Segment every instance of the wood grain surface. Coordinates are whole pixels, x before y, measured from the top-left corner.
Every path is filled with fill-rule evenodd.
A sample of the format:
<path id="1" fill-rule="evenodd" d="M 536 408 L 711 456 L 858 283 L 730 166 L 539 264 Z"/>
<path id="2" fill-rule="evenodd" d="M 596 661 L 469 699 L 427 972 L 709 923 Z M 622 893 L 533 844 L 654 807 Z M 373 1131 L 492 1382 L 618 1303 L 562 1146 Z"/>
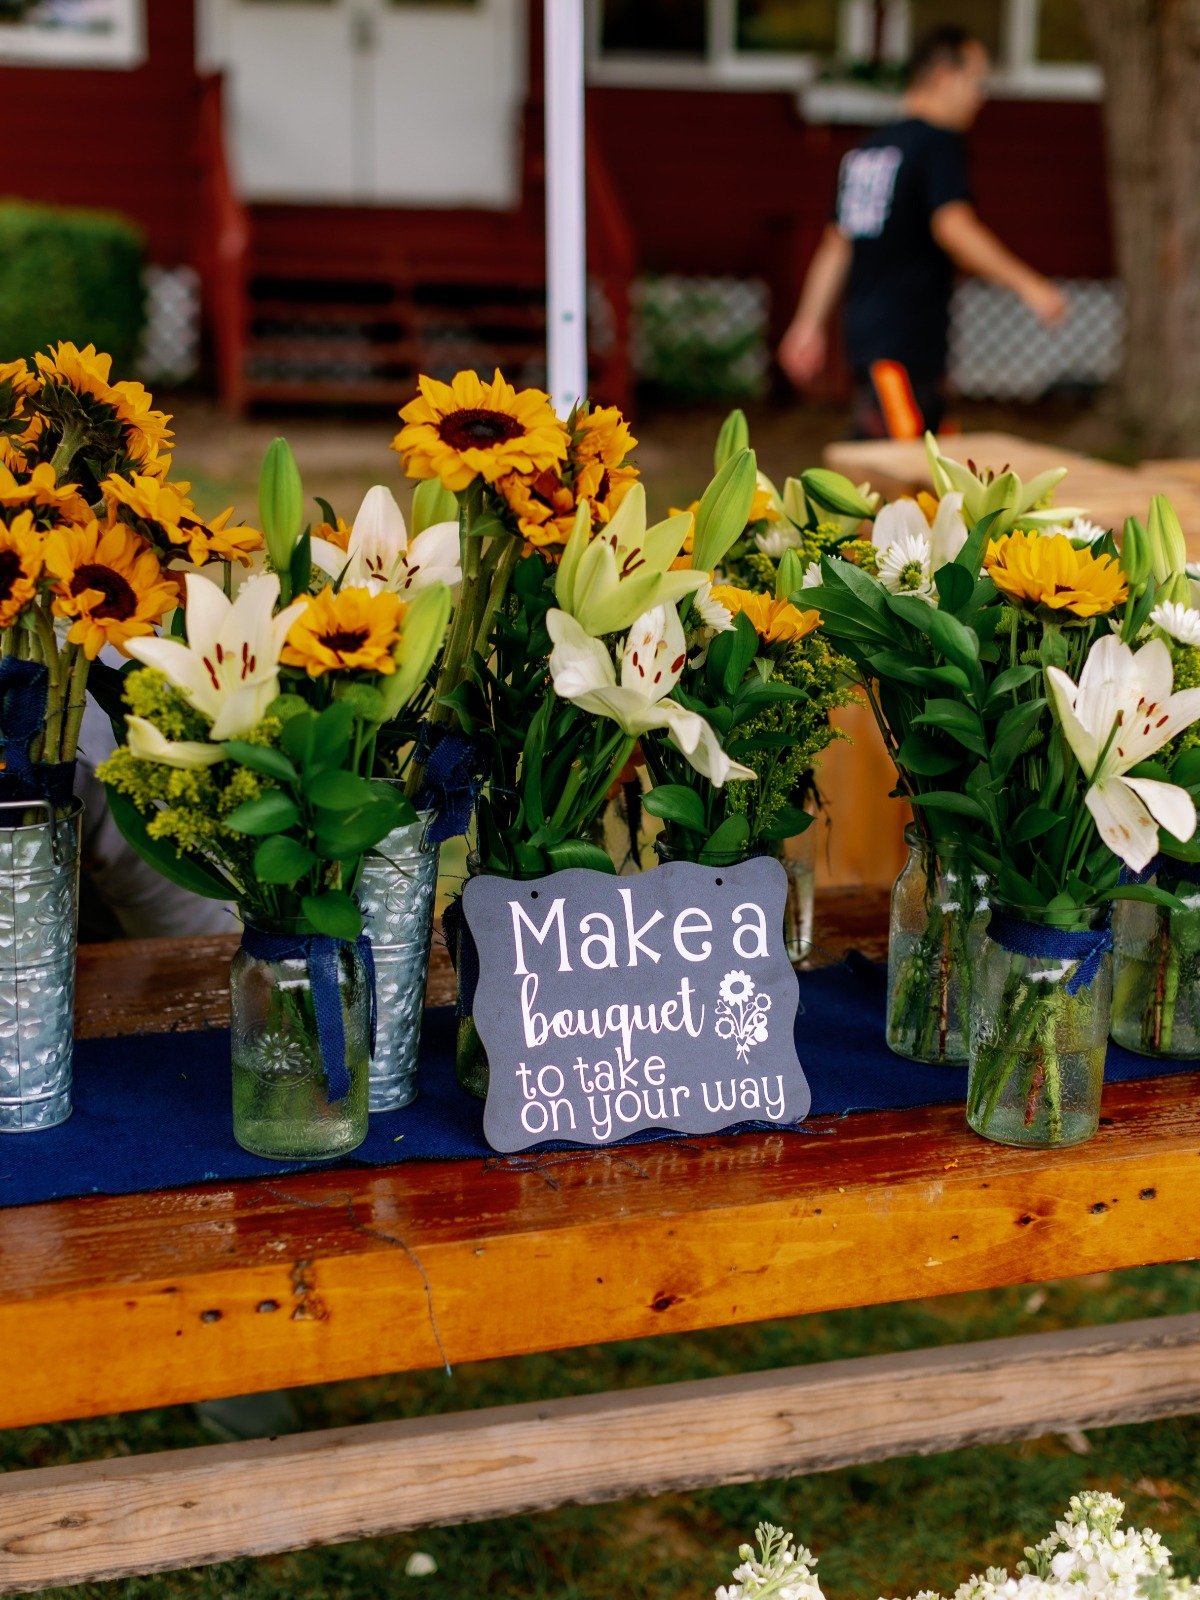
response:
<path id="1" fill-rule="evenodd" d="M 93 1197 L 0 1211 L 0 1343 L 23 1382 L 0 1387 L 0 1427 L 667 1332 L 675 1332 L 1189 1257 L 1200 1252 L 1200 1113 L 1194 1073 L 1107 1088 L 1100 1134 L 1078 1148 L 1046 1154 L 993 1146 L 970 1134 L 955 1106 L 812 1121 L 806 1131 L 659 1143 L 629 1149 L 368 1169 L 348 1168 L 120 1197 Z M 98 996 L 129 1024 L 164 1025 L 147 984 L 167 974 L 163 993 L 207 994 L 190 1014 L 220 1020 L 222 954 L 116 947 L 90 953 L 79 994 Z M 881 943 L 883 901 L 850 895 L 824 904 L 821 939 L 828 950 Z"/>
<path id="2" fill-rule="evenodd" d="M 552 1507 L 810 1472 L 897 1456 L 1173 1415 L 1200 1408 L 1200 1316 L 1193 1315 L 851 1360 L 655 1387 L 54 1468 L 7 1473 L 0 1498 L 0 1593 L 25 1593 L 53 1584 L 93 1581 Z"/>

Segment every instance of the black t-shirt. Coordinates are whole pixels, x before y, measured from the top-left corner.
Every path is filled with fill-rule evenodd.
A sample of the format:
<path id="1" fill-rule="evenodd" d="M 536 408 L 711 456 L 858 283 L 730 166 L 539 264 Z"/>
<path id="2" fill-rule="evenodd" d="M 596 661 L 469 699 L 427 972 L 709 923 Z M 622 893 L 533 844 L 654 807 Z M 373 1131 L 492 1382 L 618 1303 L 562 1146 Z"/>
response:
<path id="1" fill-rule="evenodd" d="M 855 373 L 863 373 L 876 359 L 901 361 L 915 379 L 940 377 L 946 365 L 949 302 L 954 280 L 953 264 L 931 235 L 930 219 L 943 204 L 970 200 L 964 139 L 960 134 L 914 117 L 877 131 L 842 159 L 839 177 L 835 222 L 854 246 L 844 316 L 847 349 Z"/>

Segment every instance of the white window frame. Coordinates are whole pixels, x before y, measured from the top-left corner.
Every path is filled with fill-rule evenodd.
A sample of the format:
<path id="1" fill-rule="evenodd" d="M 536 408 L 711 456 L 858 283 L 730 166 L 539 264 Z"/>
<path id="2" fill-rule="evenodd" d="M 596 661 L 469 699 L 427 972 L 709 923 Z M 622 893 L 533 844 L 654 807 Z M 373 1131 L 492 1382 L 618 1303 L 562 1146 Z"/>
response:
<path id="1" fill-rule="evenodd" d="M 739 51 L 736 46 L 736 0 L 706 0 L 708 44 L 706 58 L 603 52 L 601 44 L 603 0 L 588 0 L 587 70 L 589 83 L 624 87 L 764 90 L 785 89 L 800 92 L 818 81 L 828 62 L 817 54 Z M 998 99 L 1099 100 L 1104 89 L 1100 68 L 1090 64 L 1039 62 L 1036 57 L 1039 0 L 1004 0 L 1002 49 L 992 79 L 992 92 Z M 839 0 L 838 34 L 840 55 L 847 60 L 862 59 L 873 49 L 874 0 Z M 889 0 L 884 18 L 883 45 L 885 60 L 904 61 L 911 44 L 911 18 L 908 0 Z M 855 104 L 872 95 L 892 103 L 895 96 L 847 81 Z M 835 82 L 821 85 L 821 99 L 836 99 L 840 85 Z"/>
<path id="2" fill-rule="evenodd" d="M 146 60 L 145 0 L 111 0 L 113 28 L 103 35 L 24 22 L 0 26 L 0 66 L 19 65 L 59 67 L 133 69 Z"/>

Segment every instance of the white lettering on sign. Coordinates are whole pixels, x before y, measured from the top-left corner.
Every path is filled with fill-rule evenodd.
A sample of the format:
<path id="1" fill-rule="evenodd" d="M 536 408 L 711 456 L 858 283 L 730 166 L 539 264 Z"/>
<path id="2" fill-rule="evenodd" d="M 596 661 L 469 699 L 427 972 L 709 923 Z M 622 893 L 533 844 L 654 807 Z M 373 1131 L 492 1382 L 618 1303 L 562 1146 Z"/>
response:
<path id="1" fill-rule="evenodd" d="M 698 1134 L 741 1124 L 788 1125 L 805 1116 L 811 1098 L 795 1051 L 796 979 L 787 958 L 782 929 L 788 882 L 780 862 L 764 857 L 718 870 L 678 861 L 628 878 L 571 868 L 525 884 L 478 875 L 465 886 L 464 909 L 480 960 L 472 1013 L 489 1058 L 490 1082 L 483 1127 L 493 1148 L 506 1152 L 557 1139 L 601 1146 L 647 1128 Z"/>

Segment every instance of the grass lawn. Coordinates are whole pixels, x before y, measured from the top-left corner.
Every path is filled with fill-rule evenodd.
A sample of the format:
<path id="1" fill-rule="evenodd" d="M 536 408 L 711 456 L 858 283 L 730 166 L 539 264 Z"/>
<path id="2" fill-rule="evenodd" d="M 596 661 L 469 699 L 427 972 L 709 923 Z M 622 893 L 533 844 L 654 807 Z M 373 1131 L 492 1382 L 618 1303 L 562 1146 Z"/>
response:
<path id="1" fill-rule="evenodd" d="M 211 1600 L 319 1600 L 490 1596 L 500 1600 L 672 1600 L 710 1595 L 762 1517 L 789 1528 L 818 1554 L 820 1579 L 829 1598 L 912 1594 L 924 1586 L 950 1592 L 969 1571 L 1017 1561 L 1024 1544 L 1046 1533 L 1072 1493 L 1082 1487 L 1105 1488 L 1125 1498 L 1129 1519 L 1162 1531 L 1181 1571 L 1200 1572 L 1200 1419 L 1185 1419 L 887 1463 L 798 1480 L 764 1483 L 503 1520 L 53 1593 Z M 1200 1271 L 1180 1265 L 713 1332 L 584 1348 L 533 1359 L 483 1363 L 457 1369 L 318 1387 L 292 1393 L 299 1427 L 330 1426 L 735 1372 L 949 1342 L 1200 1309 Z M 190 1408 L 182 1407 L 0 1434 L 0 1470 L 211 1442 L 211 1426 Z M 435 1556 L 438 1576 L 406 1578 L 404 1562 L 417 1549 Z"/>

